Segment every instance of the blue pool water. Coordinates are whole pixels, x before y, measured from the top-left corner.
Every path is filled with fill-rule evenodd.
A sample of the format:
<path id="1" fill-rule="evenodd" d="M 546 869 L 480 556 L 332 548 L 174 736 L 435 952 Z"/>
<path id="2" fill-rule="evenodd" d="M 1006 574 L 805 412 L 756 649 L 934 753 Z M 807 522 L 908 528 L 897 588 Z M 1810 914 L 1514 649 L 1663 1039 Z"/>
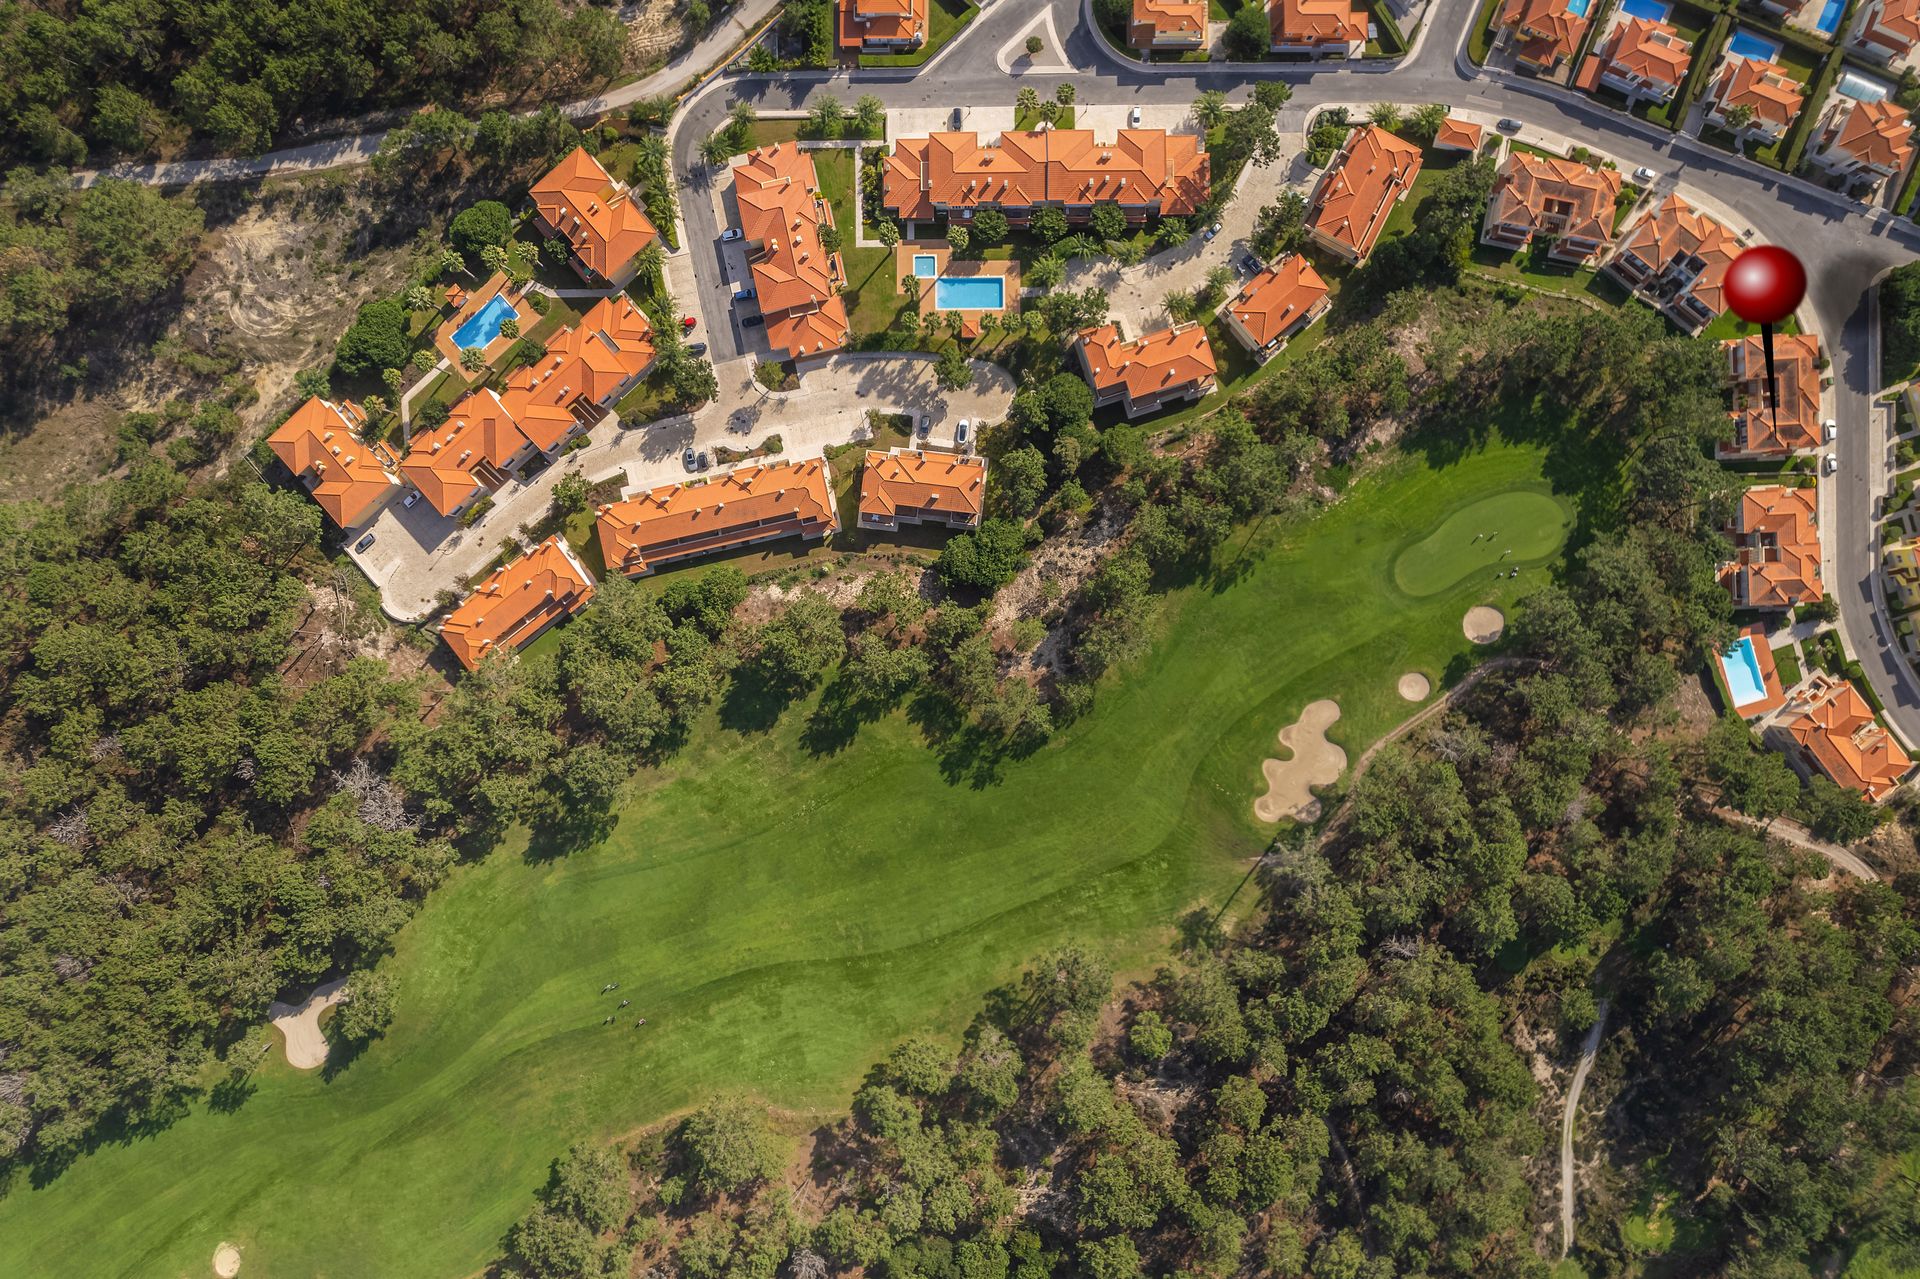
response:
<path id="1" fill-rule="evenodd" d="M 937 272 L 937 256 L 930 254 L 915 254 L 912 260 L 913 274 L 918 278 L 932 278 Z"/>
<path id="2" fill-rule="evenodd" d="M 945 310 L 996 310 L 1005 305 L 1005 279 L 1001 275 L 961 277 L 940 277 L 936 282 L 935 308 Z"/>
<path id="3" fill-rule="evenodd" d="M 460 348 L 485 348 L 498 336 L 502 323 L 509 318 L 517 318 L 518 312 L 502 294 L 496 294 L 458 328 L 454 335 L 454 344 Z"/>
<path id="4" fill-rule="evenodd" d="M 1742 636 L 1727 652 L 1721 655 L 1720 661 L 1735 708 L 1765 699 L 1767 692 L 1750 636 Z"/>
<path id="5" fill-rule="evenodd" d="M 1778 54 L 1780 46 L 1744 30 L 1738 30 L 1729 42 L 1728 50 L 1732 55 L 1764 62 L 1773 62 Z"/>
<path id="6" fill-rule="evenodd" d="M 1630 17 L 1651 21 L 1665 23 L 1671 15 L 1671 6 L 1656 0 L 1621 0 L 1620 9 Z"/>
<path id="7" fill-rule="evenodd" d="M 1851 71 L 1843 71 L 1835 86 L 1835 92 L 1854 100 L 1864 102 L 1877 102 L 1885 99 L 1889 92 L 1888 86 L 1876 81 L 1856 74 Z"/>
<path id="8" fill-rule="evenodd" d="M 1585 17 L 1591 7 L 1592 0 L 1569 0 L 1568 11 L 1576 16 Z"/>
<path id="9" fill-rule="evenodd" d="M 1817 30 L 1825 35 L 1831 36 L 1838 28 L 1845 5 L 1844 0 L 1827 0 L 1819 17 L 1815 24 Z"/>

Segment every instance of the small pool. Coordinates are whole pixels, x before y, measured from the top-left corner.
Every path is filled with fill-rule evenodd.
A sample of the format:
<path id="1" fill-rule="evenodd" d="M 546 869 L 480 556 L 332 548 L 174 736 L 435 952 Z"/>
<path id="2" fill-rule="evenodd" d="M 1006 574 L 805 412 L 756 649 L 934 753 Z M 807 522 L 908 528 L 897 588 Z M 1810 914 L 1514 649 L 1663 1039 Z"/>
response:
<path id="1" fill-rule="evenodd" d="M 1767 694 L 1764 679 L 1757 660 L 1751 636 L 1743 636 L 1719 658 L 1735 709 L 1766 699 Z"/>
<path id="2" fill-rule="evenodd" d="M 1889 96 L 1889 87 L 1881 82 L 1862 76 L 1849 70 L 1842 72 L 1835 86 L 1835 92 L 1854 100 L 1864 102 L 1875 102 L 1883 100 Z"/>
<path id="3" fill-rule="evenodd" d="M 1727 47 L 1729 53 L 1735 56 L 1771 63 L 1777 58 L 1780 48 L 1777 44 L 1742 29 L 1736 31 Z"/>
<path id="4" fill-rule="evenodd" d="M 936 282 L 935 306 L 938 310 L 998 310 L 1005 306 L 1005 277 L 998 275 L 959 277 L 942 276 Z"/>
<path id="5" fill-rule="evenodd" d="M 1621 0 L 1620 7 L 1621 11 L 1630 17 L 1650 21 L 1663 23 L 1667 22 L 1671 14 L 1671 6 L 1658 0 Z"/>
<path id="6" fill-rule="evenodd" d="M 1814 26 L 1823 35 L 1831 36 L 1838 29 L 1845 6 L 1845 0 L 1827 0 Z"/>
<path id="7" fill-rule="evenodd" d="M 915 276 L 922 279 L 933 278 L 937 271 L 937 257 L 932 254 L 915 254 L 912 259 L 912 269 Z"/>
<path id="8" fill-rule="evenodd" d="M 457 329 L 452 340 L 459 349 L 475 348 L 484 349 L 498 337 L 502 324 L 509 318 L 518 318 L 518 312 L 503 294 L 496 294 Z"/>
<path id="9" fill-rule="evenodd" d="M 1592 0 L 1569 0 L 1568 7 L 1569 12 L 1576 16 L 1585 17 L 1592 6 Z"/>

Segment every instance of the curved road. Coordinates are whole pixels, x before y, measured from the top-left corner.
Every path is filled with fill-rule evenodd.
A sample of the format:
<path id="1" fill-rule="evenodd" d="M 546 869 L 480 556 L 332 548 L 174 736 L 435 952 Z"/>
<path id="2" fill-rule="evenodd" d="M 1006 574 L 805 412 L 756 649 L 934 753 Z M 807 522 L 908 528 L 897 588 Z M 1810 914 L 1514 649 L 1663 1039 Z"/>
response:
<path id="1" fill-rule="evenodd" d="M 1463 50 L 1477 11 L 1476 0 L 1434 0 L 1408 56 L 1394 63 L 1256 64 L 1137 64 L 1114 51 L 1085 18 L 1082 0 L 997 0 L 925 67 L 716 77 L 685 99 L 670 129 L 676 168 L 699 186 L 712 179 L 697 162 L 698 143 L 718 129 L 733 101 L 749 101 L 762 111 L 804 108 L 815 96 L 875 94 L 890 108 L 1010 102 L 1025 79 L 1044 89 L 1070 79 L 1082 102 L 1117 105 L 1188 104 L 1204 89 L 1241 90 L 1253 79 L 1283 79 L 1296 93 L 1281 117 L 1282 130 L 1301 132 L 1309 112 L 1328 106 L 1365 107 L 1374 102 L 1432 103 L 1516 119 L 1529 128 L 1585 140 L 1629 168 L 1643 165 L 1739 214 L 1736 227 L 1794 248 L 1807 263 L 1811 286 L 1805 309 L 1829 349 L 1839 431 L 1837 473 L 1822 480 L 1828 582 L 1841 606 L 1840 630 L 1885 703 L 1888 718 L 1907 741 L 1920 743 L 1920 686 L 1893 649 L 1890 625 L 1876 595 L 1876 497 L 1886 488 L 1891 446 L 1887 418 L 1872 407 L 1881 382 L 1871 284 L 1920 249 L 1920 227 L 1613 110 L 1570 90 L 1471 65 Z M 159 183 L 261 177 L 363 162 L 378 147 L 376 132 L 242 160 L 184 162 L 122 171 L 124 176 Z M 711 317 L 729 316 L 730 291 L 718 253 L 719 226 L 704 188 L 681 201 L 701 312 Z M 1041 18 L 1064 35 L 1063 55 L 1075 72 L 1003 70 L 998 56 Z M 654 77 L 566 107 L 575 116 L 616 108 L 661 90 Z M 708 329 L 716 360 L 739 353 L 739 335 L 724 322 Z M 742 12 L 766 12 L 769 0 L 747 0 Z"/>
<path id="2" fill-rule="evenodd" d="M 1572 1248 L 1574 1236 L 1573 1150 L 1576 1113 L 1581 1093 L 1594 1062 L 1605 1027 L 1609 1009 L 1608 1001 L 1604 998 L 1597 1001 L 1596 1019 L 1584 1041 L 1581 1055 L 1564 1104 L 1561 1129 L 1561 1217 L 1563 1240 L 1561 1257 L 1566 1257 Z"/>

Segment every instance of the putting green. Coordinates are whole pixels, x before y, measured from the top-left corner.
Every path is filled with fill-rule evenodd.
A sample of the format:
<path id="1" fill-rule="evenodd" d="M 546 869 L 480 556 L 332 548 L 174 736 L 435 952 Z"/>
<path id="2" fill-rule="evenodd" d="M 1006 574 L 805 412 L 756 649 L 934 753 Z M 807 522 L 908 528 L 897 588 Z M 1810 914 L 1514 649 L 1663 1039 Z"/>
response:
<path id="1" fill-rule="evenodd" d="M 1428 536 L 1406 547 L 1393 562 L 1394 583 L 1411 597 L 1428 597 L 1453 587 L 1474 572 L 1534 563 L 1560 551 L 1575 520 L 1570 506 L 1543 490 L 1520 489 L 1483 497 L 1450 513 Z"/>
<path id="2" fill-rule="evenodd" d="M 170 1127 L 89 1153 L 44 1186 L 21 1176 L 0 1196 L 0 1275 L 164 1276 L 202 1274 L 221 1240 L 242 1250 L 244 1275 L 449 1276 L 479 1271 L 570 1141 L 630 1133 L 722 1089 L 746 1089 L 796 1113 L 793 1128 L 843 1112 L 868 1065 L 904 1034 L 928 1029 L 955 1042 L 986 994 L 1035 954 L 1071 936 L 1099 945 L 1122 971 L 1144 972 L 1165 958 L 1176 919 L 1194 903 L 1224 904 L 1269 836 L 1250 811 L 1276 731 L 1323 697 L 1342 708 L 1328 735 L 1352 757 L 1413 710 L 1394 687 L 1402 671 L 1447 671 L 1473 659 L 1459 619 L 1472 603 L 1510 609 L 1529 581 L 1472 581 L 1413 600 L 1392 585 L 1395 557 L 1442 512 L 1544 484 L 1545 452 L 1498 442 L 1437 467 L 1403 457 L 1356 481 L 1341 502 L 1309 520 L 1238 529 L 1220 554 L 1222 577 L 1169 596 L 1151 650 L 1045 749 L 986 774 L 971 752 L 942 753 L 904 713 L 862 727 L 852 742 L 822 741 L 807 731 L 808 705 L 792 707 L 768 732 L 734 732 L 709 719 L 671 766 L 636 778 L 614 831 L 601 845 L 558 858 L 507 848 L 459 870 L 395 940 L 396 1019 L 390 1032 L 337 1076 L 291 1070 L 276 1053 L 253 1072 L 256 1091 L 235 1109 L 191 1108 Z M 634 1001 L 618 1024 L 601 1024 L 621 996 Z"/>

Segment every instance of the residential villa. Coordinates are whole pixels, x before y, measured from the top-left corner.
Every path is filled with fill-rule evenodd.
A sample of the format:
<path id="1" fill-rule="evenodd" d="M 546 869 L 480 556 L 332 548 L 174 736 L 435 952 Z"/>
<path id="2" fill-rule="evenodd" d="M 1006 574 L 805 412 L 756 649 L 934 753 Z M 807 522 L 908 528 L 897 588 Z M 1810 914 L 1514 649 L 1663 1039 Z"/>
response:
<path id="1" fill-rule="evenodd" d="M 1337 55 L 1348 59 L 1363 56 L 1369 33 L 1369 15 L 1366 7 L 1349 0 L 1269 0 L 1270 50 L 1275 53 L 1308 55 L 1316 59 Z"/>
<path id="2" fill-rule="evenodd" d="M 816 539 L 832 535 L 839 527 L 826 461 L 819 458 L 801 462 L 776 462 L 744 466 L 704 482 L 664 485 L 640 496 L 600 506 L 595 529 L 608 571 L 637 577 L 683 559 L 789 537 Z"/>
<path id="3" fill-rule="evenodd" d="M 754 149 L 733 171 L 734 191 L 751 272 L 769 343 L 797 361 L 841 349 L 849 339 L 848 312 L 839 291 L 847 282 L 840 254 L 826 252 L 820 237 L 821 228 L 834 226 L 832 206 L 822 195 L 813 158 L 791 141 Z"/>
<path id="4" fill-rule="evenodd" d="M 1920 45 L 1920 0 L 1865 0 L 1860 9 L 1848 44 L 1852 51 L 1880 63 L 1903 63 L 1910 60 L 1916 45 Z"/>
<path id="5" fill-rule="evenodd" d="M 368 519 L 397 490 L 399 482 L 389 468 L 392 462 L 382 446 L 367 443 L 359 437 L 367 419 L 356 403 L 312 397 L 305 402 L 267 438 L 270 450 L 307 489 L 335 526 L 348 530 Z"/>
<path id="6" fill-rule="evenodd" d="M 903 524 L 942 523 L 958 529 L 977 528 L 984 510 L 985 459 L 975 455 L 898 448 L 887 451 L 867 451 L 861 478 L 858 523 L 861 528 L 891 532 Z"/>
<path id="7" fill-rule="evenodd" d="M 442 516 L 457 516 L 478 499 L 504 485 L 512 472 L 540 451 L 491 387 L 484 387 L 459 400 L 444 423 L 415 434 L 399 471 Z"/>
<path id="8" fill-rule="evenodd" d="M 1821 551 L 1817 522 L 1816 487 L 1755 486 L 1747 488 L 1726 531 L 1735 548 L 1734 559 L 1720 568 L 1720 577 L 1730 590 L 1735 607 L 1767 611 L 1784 610 L 1799 604 L 1818 602 L 1824 594 L 1820 563 Z"/>
<path id="9" fill-rule="evenodd" d="M 1182 400 L 1197 400 L 1215 388 L 1217 366 L 1203 327 L 1195 321 L 1148 333 L 1133 341 L 1124 339 L 1117 323 L 1084 330 L 1076 335 L 1072 347 L 1093 390 L 1096 406 L 1119 404 L 1130 419 Z"/>
<path id="10" fill-rule="evenodd" d="M 1814 673 L 1790 695 L 1780 714 L 1779 731 L 1793 747 L 1790 756 L 1837 784 L 1877 802 L 1895 789 L 1913 766 L 1909 755 L 1876 718 L 1871 707 L 1851 682 L 1823 671 Z"/>
<path id="11" fill-rule="evenodd" d="M 901 53 L 919 49 L 927 40 L 930 0 L 838 0 L 838 44 L 843 50 L 878 53 Z"/>
<path id="12" fill-rule="evenodd" d="M 1370 125 L 1354 129 L 1316 190 L 1308 225 L 1311 239 L 1330 252 L 1355 263 L 1366 260 L 1381 233 L 1394 205 L 1408 196 L 1422 163 L 1421 148 L 1381 128 Z"/>
<path id="13" fill-rule="evenodd" d="M 1809 163 L 1833 176 L 1876 188 L 1889 181 L 1897 181 L 1913 159 L 1913 126 L 1906 111 L 1890 101 L 1858 101 L 1837 93 L 1821 120 L 1808 151 Z"/>
<path id="14" fill-rule="evenodd" d="M 1635 221 L 1604 269 L 1666 315 L 1689 334 L 1696 334 L 1726 310 L 1723 279 L 1742 246 L 1731 231 L 1716 219 L 1698 212 L 1675 193 Z"/>
<path id="15" fill-rule="evenodd" d="M 589 429 L 642 378 L 655 360 L 653 329 L 644 312 L 624 293 L 598 301 L 577 324 L 549 338 L 545 356 L 510 373 L 501 403 L 526 436 L 542 453 L 551 453 L 574 436 Z"/>
<path id="16" fill-rule="evenodd" d="M 1705 102 L 1706 119 L 1717 127 L 1742 136 L 1761 136 L 1772 142 L 1780 139 L 1800 112 L 1804 100 L 1795 82 L 1774 64 L 1744 57 L 1728 56 L 1724 60 Z M 1742 129 L 1731 124 L 1731 113 L 1742 107 L 1751 108 L 1751 119 Z"/>
<path id="17" fill-rule="evenodd" d="M 1591 57 L 1591 65 L 1597 68 L 1596 83 L 1624 96 L 1630 105 L 1645 101 L 1663 103 L 1671 101 L 1685 79 L 1691 62 L 1691 46 L 1678 30 L 1662 22 L 1632 16 L 1615 26 Z M 1582 88 L 1589 72 L 1583 67 Z"/>
<path id="18" fill-rule="evenodd" d="M 1599 169 L 1578 161 L 1516 150 L 1511 153 L 1501 167 L 1483 224 L 1481 243 L 1513 251 L 1527 248 L 1537 236 L 1552 238 L 1548 256 L 1554 261 L 1578 265 L 1587 262 L 1609 245 L 1622 179 L 1615 169 Z"/>
<path id="19" fill-rule="evenodd" d="M 562 537 L 554 534 L 525 555 L 498 569 L 443 620 L 440 634 L 465 668 L 474 669 L 489 653 L 518 651 L 552 624 L 583 609 L 595 593 L 593 578 Z"/>
<path id="20" fill-rule="evenodd" d="M 887 211 L 906 221 L 970 217 L 976 208 L 998 208 L 1014 225 L 1025 226 L 1036 208 L 1061 208 L 1071 222 L 1085 222 L 1098 204 L 1114 204 L 1136 225 L 1150 217 L 1191 214 L 1207 201 L 1210 161 L 1198 137 L 1152 129 L 1122 129 L 1112 143 L 1098 143 L 1090 130 L 1050 130 L 1001 132 L 997 144 L 983 146 L 974 132 L 939 132 L 923 138 L 898 138 L 885 163 L 883 203 Z"/>
<path id="21" fill-rule="evenodd" d="M 1822 379 L 1818 341 L 1813 335 L 1782 335 L 1775 336 L 1775 375 L 1780 399 L 1776 409 L 1770 409 L 1763 341 L 1759 334 L 1724 342 L 1733 386 L 1733 438 L 1716 446 L 1716 454 L 1723 459 L 1780 458 L 1818 448 L 1821 443 Z"/>
<path id="22" fill-rule="evenodd" d="M 1882 558 L 1882 568 L 1890 606 L 1894 613 L 1904 615 L 1920 609 L 1920 537 L 1901 537 L 1884 548 Z"/>
<path id="23" fill-rule="evenodd" d="M 1260 271 L 1219 311 L 1225 326 L 1262 364 L 1283 349 L 1290 339 L 1327 312 L 1330 306 L 1329 287 L 1305 256 L 1296 254 L 1283 257 Z"/>
<path id="24" fill-rule="evenodd" d="M 1570 0 L 1504 0 L 1496 21 L 1496 30 L 1510 41 L 1515 60 L 1521 68 L 1542 74 L 1552 74 L 1576 54 L 1589 23 L 1583 12 L 1575 12 Z"/>
<path id="25" fill-rule="evenodd" d="M 561 239 L 570 246 L 570 263 L 583 280 L 594 286 L 624 287 L 637 271 L 636 255 L 660 237 L 632 191 L 624 184 L 615 181 L 584 147 L 577 147 L 530 188 L 537 227 L 548 237 Z"/>
<path id="26" fill-rule="evenodd" d="M 1461 120 L 1448 116 L 1443 119 L 1432 143 L 1434 150 L 1457 151 L 1472 155 L 1478 152 L 1483 139 L 1483 126 L 1477 123 Z"/>
<path id="27" fill-rule="evenodd" d="M 1206 0 L 1134 0 L 1128 34 L 1129 46 L 1142 52 L 1199 50 L 1205 46 L 1208 26 L 1208 5 Z"/>

